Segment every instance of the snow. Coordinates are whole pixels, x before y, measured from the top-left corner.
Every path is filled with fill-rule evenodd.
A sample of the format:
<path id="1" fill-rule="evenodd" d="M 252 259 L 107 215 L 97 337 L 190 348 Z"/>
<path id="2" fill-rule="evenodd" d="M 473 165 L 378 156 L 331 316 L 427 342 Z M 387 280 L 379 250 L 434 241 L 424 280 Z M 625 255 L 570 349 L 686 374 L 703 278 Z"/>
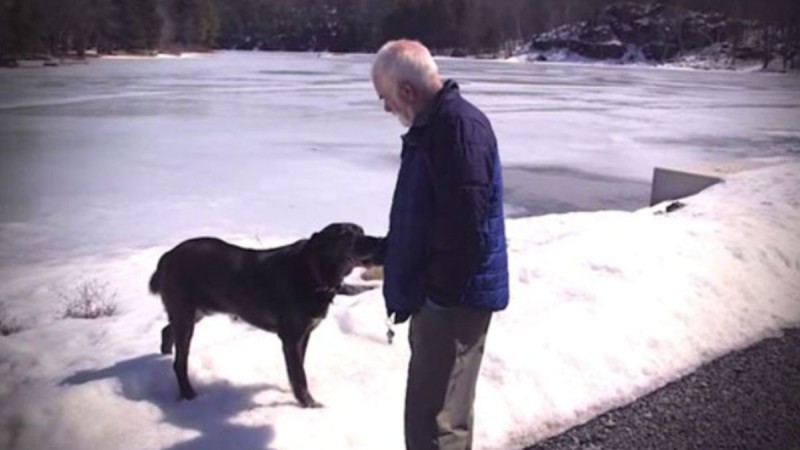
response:
<path id="1" fill-rule="evenodd" d="M 482 370 L 476 408 L 476 448 L 500 448 L 532 442 L 582 422 L 607 409 L 624 404 L 688 372 L 705 361 L 800 323 L 800 236 L 795 225 L 800 222 L 800 162 L 793 160 L 733 176 L 725 183 L 685 201 L 686 208 L 667 214 L 656 214 L 664 205 L 632 212 L 572 213 L 508 221 L 512 283 L 512 306 L 495 317 Z M 145 293 L 146 280 L 164 248 L 153 248 L 108 261 L 80 260 L 68 266 L 24 268 L 4 277 L 17 285 L 32 284 L 24 275 L 35 273 L 39 282 L 69 283 L 73 276 L 91 274 L 116 286 L 121 315 L 95 321 L 57 319 L 52 287 L 41 287 L 16 308 L 16 314 L 33 313 L 39 323 L 23 332 L 0 340 L 3 357 L 0 443 L 6 448 L 214 448 L 235 441 L 240 447 L 299 448 L 401 448 L 403 383 L 407 358 L 406 326 L 398 326 L 395 346 L 384 342 L 383 306 L 378 290 L 336 301 L 328 317 L 312 337 L 307 366 L 313 394 L 327 406 L 319 411 L 298 409 L 288 387 L 278 338 L 221 317 L 206 319 L 198 325 L 189 371 L 201 396 L 194 402 L 178 402 L 170 358 L 157 355 L 159 329 L 166 322 L 158 301 Z M 236 242 L 257 247 L 286 241 L 260 242 L 244 239 Z"/>
<path id="2" fill-rule="evenodd" d="M 193 52 L 184 52 L 176 54 L 168 53 L 159 53 L 152 56 L 150 55 L 123 54 L 115 55 L 101 55 L 100 58 L 114 60 L 140 60 L 159 59 L 204 58 L 209 56 L 210 54 Z"/>
<path id="3" fill-rule="evenodd" d="M 336 299 L 328 316 L 312 336 L 306 366 L 311 391 L 326 407 L 315 411 L 299 408 L 291 394 L 277 337 L 221 316 L 204 319 L 197 327 L 188 369 L 200 397 L 191 402 L 179 401 L 170 358 L 158 354 L 159 336 L 166 319 L 158 299 L 146 293 L 147 281 L 160 255 L 182 239 L 212 233 L 240 245 L 261 248 L 288 243 L 335 220 L 351 220 L 382 233 L 397 164 L 398 128 L 368 90 L 368 57 L 255 56 L 226 55 L 190 60 L 100 61 L 103 77 L 77 67 L 0 74 L 0 127 L 4 152 L 0 153 L 0 299 L 8 315 L 26 326 L 22 332 L 0 338 L 0 448 L 114 449 L 319 448 L 402 449 L 402 408 L 407 358 L 407 325 L 398 326 L 394 345 L 385 343 L 384 309 L 379 290 Z M 512 448 L 539 440 L 641 396 L 695 369 L 699 364 L 800 323 L 800 182 L 798 94 L 791 77 L 559 66 L 542 68 L 493 62 L 443 61 L 443 70 L 461 80 L 465 91 L 494 121 L 508 173 L 562 177 L 564 189 L 582 180 L 644 182 L 654 165 L 757 159 L 767 166 L 742 172 L 684 202 L 686 207 L 665 215 L 665 205 L 508 219 L 512 305 L 493 319 L 476 400 L 476 449 Z M 96 320 L 62 319 L 59 295 L 92 278 L 111 286 L 120 311 L 116 316 Z M 509 206 L 527 211 L 526 196 L 515 192 Z M 215 60 L 235 73 L 212 73 Z M 313 87 L 301 88 L 292 78 L 311 80 Z"/>

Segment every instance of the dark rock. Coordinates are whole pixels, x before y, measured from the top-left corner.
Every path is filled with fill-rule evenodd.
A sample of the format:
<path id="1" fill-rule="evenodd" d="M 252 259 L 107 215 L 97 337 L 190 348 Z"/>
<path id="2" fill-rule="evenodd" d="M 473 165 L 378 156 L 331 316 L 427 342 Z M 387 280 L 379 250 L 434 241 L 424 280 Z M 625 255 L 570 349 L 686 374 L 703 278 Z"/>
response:
<path id="1" fill-rule="evenodd" d="M 623 57 L 627 51 L 626 47 L 616 43 L 601 44 L 593 43 L 589 43 L 581 41 L 573 41 L 569 47 L 571 51 L 572 51 L 586 57 L 600 60 L 615 59 L 619 59 Z"/>
<path id="2" fill-rule="evenodd" d="M 0 67 L 13 68 L 18 67 L 18 63 L 16 59 L 11 57 L 0 56 Z"/>
<path id="3" fill-rule="evenodd" d="M 608 23 L 595 26 L 585 26 L 580 30 L 578 38 L 580 41 L 594 43 L 605 43 L 617 41 L 617 38 Z"/>
<path id="4" fill-rule="evenodd" d="M 732 58 L 738 54 L 758 58 L 756 54 L 748 54 L 747 50 L 739 48 L 744 42 L 733 43 L 733 39 L 742 36 L 744 31 L 753 27 L 751 23 L 731 19 L 720 13 L 701 13 L 670 5 L 656 4 L 618 3 L 605 8 L 589 21 L 566 24 L 544 33 L 531 37 L 528 48 L 539 52 L 564 51 L 585 58 L 601 60 L 617 59 L 621 62 L 636 60 L 638 54 L 653 62 L 668 62 L 691 52 L 705 51 L 714 45 L 714 51 L 722 51 Z"/>
<path id="5" fill-rule="evenodd" d="M 459 48 L 454 48 L 450 53 L 451 58 L 452 57 L 458 57 L 462 58 L 467 56 L 467 52 L 463 49 Z"/>
<path id="6" fill-rule="evenodd" d="M 755 59 L 762 60 L 765 55 L 763 49 L 758 49 L 751 47 L 738 47 L 735 51 L 735 57 L 739 59 Z"/>
<path id="7" fill-rule="evenodd" d="M 660 62 L 665 62 L 671 59 L 678 53 L 679 49 L 678 45 L 660 42 L 656 42 L 652 43 L 648 43 L 641 46 L 642 53 L 648 60 Z"/>
<path id="8" fill-rule="evenodd" d="M 670 213 L 677 210 L 684 208 L 686 204 L 679 201 L 675 201 L 666 206 L 666 213 Z"/>

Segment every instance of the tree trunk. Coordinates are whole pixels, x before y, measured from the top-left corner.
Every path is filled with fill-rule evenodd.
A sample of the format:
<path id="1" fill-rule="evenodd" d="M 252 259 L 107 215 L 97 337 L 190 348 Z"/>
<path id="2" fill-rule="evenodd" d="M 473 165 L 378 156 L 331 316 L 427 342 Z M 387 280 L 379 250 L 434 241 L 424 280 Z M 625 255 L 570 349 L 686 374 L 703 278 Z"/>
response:
<path id="1" fill-rule="evenodd" d="M 772 44 L 771 42 L 772 38 L 770 28 L 770 26 L 765 26 L 763 33 L 763 65 L 762 70 L 767 70 L 772 59 Z"/>

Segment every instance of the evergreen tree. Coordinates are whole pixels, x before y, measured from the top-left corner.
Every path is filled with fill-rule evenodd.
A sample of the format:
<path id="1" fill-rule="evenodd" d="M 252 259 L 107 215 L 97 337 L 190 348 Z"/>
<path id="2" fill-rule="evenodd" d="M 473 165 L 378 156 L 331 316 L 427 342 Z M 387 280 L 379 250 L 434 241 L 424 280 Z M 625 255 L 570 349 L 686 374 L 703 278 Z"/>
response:
<path id="1" fill-rule="evenodd" d="M 14 55 L 47 52 L 57 54 L 67 52 L 81 53 L 85 48 L 94 47 L 103 52 L 118 50 L 149 50 L 173 44 L 190 48 L 256 48 L 294 50 L 373 51 L 386 40 L 405 37 L 419 39 L 435 51 L 495 52 L 510 40 L 520 40 L 563 24 L 590 19 L 613 0 L 0 0 L 0 53 Z M 774 24 L 763 43 L 789 60 L 796 51 L 798 0 L 661 0 L 666 4 L 704 11 L 717 11 L 744 19 L 755 19 Z M 648 0 L 633 0 L 644 4 Z"/>

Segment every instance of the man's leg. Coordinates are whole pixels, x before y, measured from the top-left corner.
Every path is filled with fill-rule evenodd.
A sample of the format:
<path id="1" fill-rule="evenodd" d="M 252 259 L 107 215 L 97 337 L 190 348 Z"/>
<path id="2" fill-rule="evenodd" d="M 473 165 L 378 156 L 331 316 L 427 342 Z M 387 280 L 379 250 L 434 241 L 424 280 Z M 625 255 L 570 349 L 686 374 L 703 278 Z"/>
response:
<path id="1" fill-rule="evenodd" d="M 463 308 L 439 309 L 426 306 L 412 317 L 409 334 L 412 355 L 410 360 L 407 386 L 405 415 L 406 447 L 410 450 L 467 450 L 471 448 L 472 434 L 473 403 L 476 385 L 484 348 L 485 339 L 492 312 Z"/>

